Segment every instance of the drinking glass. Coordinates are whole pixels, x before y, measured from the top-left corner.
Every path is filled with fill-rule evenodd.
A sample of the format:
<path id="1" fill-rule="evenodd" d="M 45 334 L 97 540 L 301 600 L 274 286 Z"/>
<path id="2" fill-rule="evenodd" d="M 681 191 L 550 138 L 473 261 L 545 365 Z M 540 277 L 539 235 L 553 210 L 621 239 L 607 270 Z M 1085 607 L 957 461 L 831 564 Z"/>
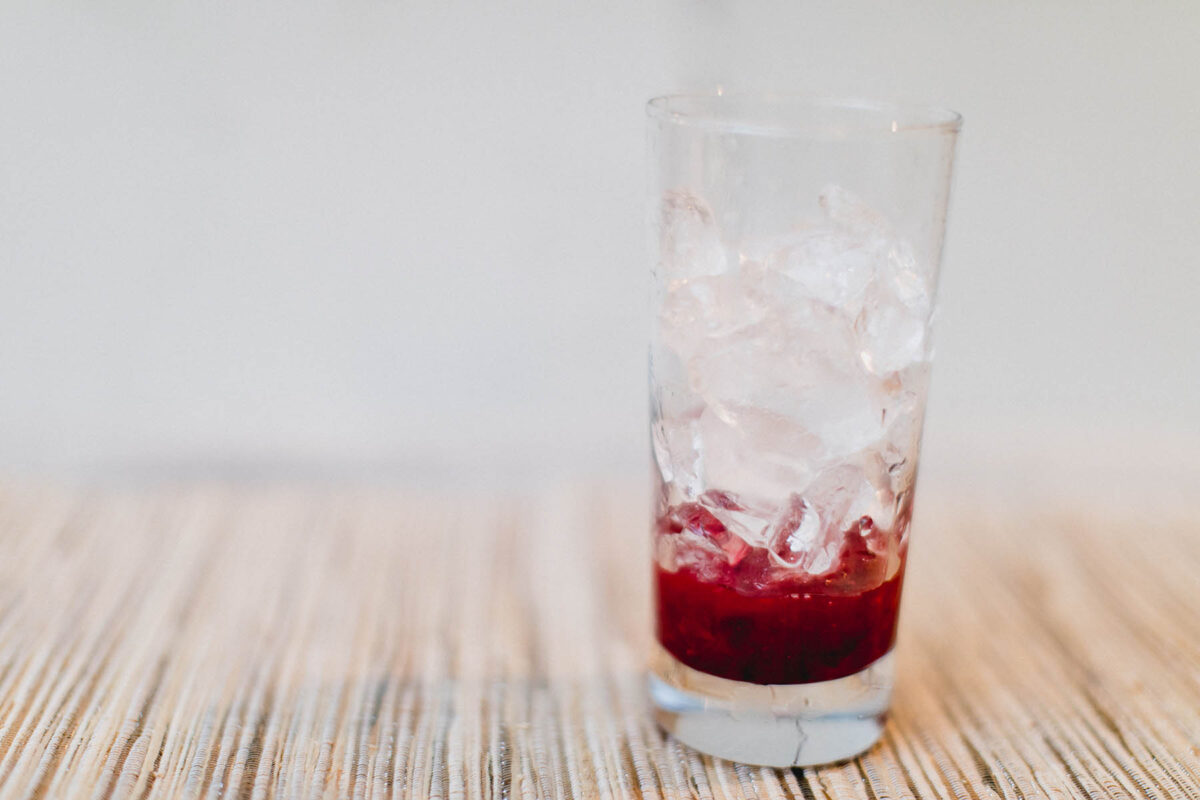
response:
<path id="1" fill-rule="evenodd" d="M 707 753 L 752 764 L 800 767 L 846 759 L 868 749 L 881 735 L 893 684 L 893 655 L 932 352 L 931 327 L 959 114 L 944 110 L 870 102 L 761 97 L 673 96 L 649 102 L 652 227 L 656 238 L 651 349 L 652 439 L 657 483 L 654 534 L 656 635 L 649 689 L 659 723 L 681 741 Z"/>

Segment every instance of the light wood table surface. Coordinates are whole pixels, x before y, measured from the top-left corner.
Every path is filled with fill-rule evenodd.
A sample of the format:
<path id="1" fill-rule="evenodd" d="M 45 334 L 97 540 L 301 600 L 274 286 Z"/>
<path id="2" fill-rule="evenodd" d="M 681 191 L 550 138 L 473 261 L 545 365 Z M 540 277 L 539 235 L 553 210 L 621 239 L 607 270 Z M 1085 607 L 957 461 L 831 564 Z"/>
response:
<path id="1" fill-rule="evenodd" d="M 827 768 L 785 771 L 748 767 L 700 756 L 659 733 L 645 709 L 644 661 L 649 639 L 648 503 L 638 492 L 595 486 L 520 493 L 193 487 L 137 491 L 9 488 L 0 492 L 0 798 L 627 798 L 1200 798 L 1200 516 L 1023 511 L 1018 507 L 951 504 L 919 495 L 898 649 L 900 682 L 885 738 L 864 757 Z"/>

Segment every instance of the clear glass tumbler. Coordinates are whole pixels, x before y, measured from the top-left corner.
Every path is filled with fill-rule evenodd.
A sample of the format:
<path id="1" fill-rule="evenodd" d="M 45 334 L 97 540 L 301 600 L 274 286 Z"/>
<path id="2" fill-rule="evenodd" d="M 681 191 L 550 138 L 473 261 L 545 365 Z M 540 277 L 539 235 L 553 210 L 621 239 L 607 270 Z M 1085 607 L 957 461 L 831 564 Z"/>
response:
<path id="1" fill-rule="evenodd" d="M 949 111 L 865 102 L 707 96 L 657 98 L 649 103 L 652 223 L 657 237 L 651 353 L 652 437 L 656 466 L 655 591 L 657 638 L 649 687 L 659 723 L 686 744 L 719 757 L 769 766 L 803 766 L 848 759 L 878 740 L 891 699 L 894 645 L 932 351 L 931 327 L 959 115 Z"/>

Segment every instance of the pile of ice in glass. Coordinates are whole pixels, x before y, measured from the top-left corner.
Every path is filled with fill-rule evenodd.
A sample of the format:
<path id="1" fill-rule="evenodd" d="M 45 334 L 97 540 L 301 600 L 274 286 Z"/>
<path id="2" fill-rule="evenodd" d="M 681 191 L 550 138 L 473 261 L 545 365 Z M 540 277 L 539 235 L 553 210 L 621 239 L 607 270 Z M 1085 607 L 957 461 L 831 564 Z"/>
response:
<path id="1" fill-rule="evenodd" d="M 826 574 L 835 569 L 848 535 L 861 535 L 871 548 L 894 558 L 906 530 L 930 357 L 929 327 L 933 300 L 933 275 L 883 217 L 845 189 L 830 185 L 820 194 L 821 217 L 786 234 L 763 240 L 726 241 L 705 202 L 688 192 L 671 192 L 664 198 L 660 272 L 661 305 L 653 362 L 656 378 L 653 427 L 654 453 L 663 483 L 662 510 L 683 533 L 672 540 L 659 561 L 698 558 L 734 566 L 754 549 L 766 550 L 777 573 Z"/>

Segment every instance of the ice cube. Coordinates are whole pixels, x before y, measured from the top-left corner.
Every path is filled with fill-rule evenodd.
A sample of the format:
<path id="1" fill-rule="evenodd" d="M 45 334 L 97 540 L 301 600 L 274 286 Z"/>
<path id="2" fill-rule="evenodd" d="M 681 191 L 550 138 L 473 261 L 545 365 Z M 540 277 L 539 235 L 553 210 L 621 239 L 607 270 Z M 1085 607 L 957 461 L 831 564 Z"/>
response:
<path id="1" fill-rule="evenodd" d="M 798 486 L 805 486 L 812 478 L 812 461 L 805 455 L 820 443 L 812 434 L 766 413 L 750 408 L 740 411 L 733 424 L 719 417 L 712 408 L 705 408 L 698 422 L 701 458 L 702 482 L 709 487 L 718 487 L 737 496 L 744 505 L 758 509 L 768 509 Z"/>
<path id="2" fill-rule="evenodd" d="M 856 328 L 859 338 L 862 362 L 873 374 L 884 376 L 926 360 L 928 356 L 928 316 L 906 305 L 887 287 L 881 286 L 871 293 L 856 323 Z"/>
<path id="3" fill-rule="evenodd" d="M 844 308 L 861 303 L 861 298 L 867 287 L 874 280 L 878 266 L 878 258 L 869 241 L 858 240 L 832 227 L 817 227 L 796 234 L 768 257 L 766 266 L 782 275 L 795 284 L 797 292 L 805 297 L 815 299 L 834 307 Z"/>
<path id="4" fill-rule="evenodd" d="M 899 239 L 894 239 L 887 243 L 885 267 L 881 276 L 897 299 L 910 310 L 921 317 L 928 317 L 932 309 L 933 292 L 932 281 L 933 276 L 921 267 L 911 244 Z"/>
<path id="5" fill-rule="evenodd" d="M 896 494 L 893 484 L 893 475 L 889 469 L 890 465 L 882 453 L 873 448 L 860 455 L 861 464 L 866 481 L 872 491 L 862 490 L 859 495 L 859 501 L 851 506 L 846 515 L 847 521 L 869 516 L 876 528 L 890 529 L 893 522 Z"/>
<path id="6" fill-rule="evenodd" d="M 675 190 L 664 193 L 661 208 L 661 248 L 662 266 L 669 280 L 686 280 L 701 276 L 720 274 L 728 269 L 729 261 L 727 251 L 711 210 L 697 195 L 685 190 Z"/>
<path id="7" fill-rule="evenodd" d="M 799 267 L 788 270 L 812 296 L 835 298 L 840 306 L 856 313 L 855 328 L 859 338 L 861 360 L 868 370 L 877 375 L 885 375 L 926 359 L 928 355 L 928 325 L 932 307 L 932 274 L 921 266 L 912 245 L 897 235 L 887 219 L 850 191 L 830 184 L 821 192 L 820 203 L 832 225 L 832 232 L 817 240 L 822 246 L 799 250 L 800 254 L 812 253 L 811 259 L 799 258 L 800 265 L 812 265 L 809 274 Z"/>
<path id="8" fill-rule="evenodd" d="M 726 577 L 729 567 L 723 552 L 706 537 L 687 530 L 670 533 L 660 533 L 655 542 L 655 559 L 663 569 L 673 572 L 683 569 L 693 571 L 702 580 L 708 582 L 722 582 Z"/>
<path id="9" fill-rule="evenodd" d="M 723 555 L 729 566 L 736 566 L 751 548 L 744 540 L 732 532 L 703 505 L 696 503 L 684 503 L 674 508 L 666 521 L 664 533 L 668 535 L 673 534 L 687 533 L 696 538 L 709 548 L 715 546 Z"/>
<path id="10" fill-rule="evenodd" d="M 804 569 L 812 574 L 820 574 L 829 569 L 836 551 L 829 549 L 823 535 L 824 525 L 819 512 L 798 494 L 792 493 L 772 522 L 767 532 L 768 547 L 777 560 L 784 566 Z"/>
<path id="11" fill-rule="evenodd" d="M 652 426 L 652 443 L 655 460 L 663 481 L 673 485 L 689 498 L 694 498 L 703 491 L 701 477 L 701 466 L 695 419 L 666 417 L 655 421 Z"/>
<path id="12" fill-rule="evenodd" d="M 847 340 L 845 330 L 834 326 L 794 338 L 763 324 L 701 351 L 687 364 L 690 386 L 725 423 L 737 429 L 754 446 L 769 452 L 783 452 L 810 461 L 844 457 L 879 439 L 883 432 L 883 412 L 875 378 L 860 367 Z"/>
<path id="13" fill-rule="evenodd" d="M 920 364 L 906 369 L 895 376 L 900 387 L 888 397 L 887 431 L 879 446 L 875 448 L 887 470 L 893 491 L 898 494 L 910 485 L 917 461 L 929 375 L 929 364 Z"/>
<path id="14" fill-rule="evenodd" d="M 880 449 L 879 456 L 885 467 L 891 493 L 897 496 L 911 490 L 915 479 L 918 454 L 917 449 L 917 440 L 920 435 L 920 420 L 905 419 L 901 421 L 889 431 L 888 439 Z"/>
<path id="15" fill-rule="evenodd" d="M 866 472 L 859 463 L 848 462 L 823 471 L 803 491 L 804 500 L 819 512 L 828 529 L 827 534 L 834 536 L 839 535 L 853 519 L 878 513 L 878 498 L 877 491 L 868 478 Z"/>
<path id="16" fill-rule="evenodd" d="M 660 333 L 665 343 L 682 359 L 687 360 L 724 339 L 735 336 L 761 322 L 765 312 L 748 293 L 736 274 L 728 275 L 704 276 L 675 282 L 671 285 L 663 302 L 659 317 Z"/>
<path id="17" fill-rule="evenodd" d="M 709 490 L 700 495 L 699 502 L 730 531 L 751 546 L 762 546 L 765 542 L 764 535 L 769 519 L 762 509 L 754 507 L 751 501 L 730 492 L 718 490 Z"/>
<path id="18" fill-rule="evenodd" d="M 872 380 L 863 374 L 837 368 L 831 365 L 827 372 L 828 376 L 824 382 L 806 393 L 796 417 L 807 429 L 816 433 L 821 442 L 824 461 L 837 460 L 859 451 L 877 441 L 883 432 L 882 412 Z"/>
<path id="19" fill-rule="evenodd" d="M 890 560 L 885 551 L 886 547 L 881 540 L 886 535 L 879 530 L 870 516 L 864 516 L 850 524 L 842 535 L 836 558 L 836 568 L 826 581 L 829 587 L 843 593 L 854 594 L 869 590 L 883 583 L 887 576 Z"/>
<path id="20" fill-rule="evenodd" d="M 888 220 L 856 194 L 841 186 L 834 184 L 828 184 L 820 192 L 818 201 L 827 218 L 847 231 L 862 237 L 877 237 L 887 234 L 890 228 Z"/>

